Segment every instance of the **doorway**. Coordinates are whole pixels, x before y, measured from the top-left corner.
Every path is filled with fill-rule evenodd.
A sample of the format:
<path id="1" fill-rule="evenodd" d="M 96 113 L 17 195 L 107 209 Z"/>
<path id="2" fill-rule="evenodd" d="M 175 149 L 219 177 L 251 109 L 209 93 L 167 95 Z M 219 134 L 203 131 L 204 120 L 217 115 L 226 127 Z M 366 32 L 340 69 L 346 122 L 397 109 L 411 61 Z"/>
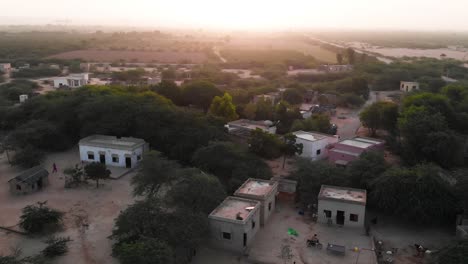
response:
<path id="1" fill-rule="evenodd" d="M 125 160 L 126 168 L 131 168 L 132 166 L 132 164 L 131 157 L 126 157 Z"/>
<path id="2" fill-rule="evenodd" d="M 42 178 L 41 178 L 37 181 L 36 185 L 37 184 L 38 189 L 42 189 L 43 185 Z"/>
<path id="3" fill-rule="evenodd" d="M 106 162 L 105 154 L 100 154 L 100 163 L 105 164 Z"/>
<path id="4" fill-rule="evenodd" d="M 247 241 L 247 233 L 244 233 L 243 236 L 243 246 L 246 247 Z"/>
<path id="5" fill-rule="evenodd" d="M 338 209 L 336 217 L 336 224 L 339 225 L 344 225 L 345 216 L 345 212 L 343 211 L 339 211 Z"/>

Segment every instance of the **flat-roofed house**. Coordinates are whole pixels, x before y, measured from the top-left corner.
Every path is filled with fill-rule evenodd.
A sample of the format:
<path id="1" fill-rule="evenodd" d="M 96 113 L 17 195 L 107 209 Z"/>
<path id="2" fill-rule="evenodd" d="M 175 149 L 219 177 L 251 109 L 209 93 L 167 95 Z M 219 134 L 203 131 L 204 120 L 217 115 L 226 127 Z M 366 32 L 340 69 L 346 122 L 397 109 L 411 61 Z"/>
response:
<path id="1" fill-rule="evenodd" d="M 296 143 L 299 143 L 303 145 L 303 149 L 300 155 L 302 157 L 308 158 L 314 161 L 323 159 L 328 158 L 329 146 L 338 142 L 338 137 L 321 133 L 315 132 L 296 131 L 292 133 L 296 136 Z"/>
<path id="2" fill-rule="evenodd" d="M 133 168 L 142 159 L 143 155 L 148 149 L 148 144 L 143 139 L 128 137 L 119 137 L 100 135 L 94 135 L 81 139 L 79 142 L 80 157 L 83 162 L 99 162 L 111 166 Z"/>
<path id="3" fill-rule="evenodd" d="M 322 185 L 318 197 L 318 222 L 326 224 L 334 224 L 349 227 L 364 227 L 365 213 L 367 198 L 366 190 L 334 186 Z"/>
<path id="4" fill-rule="evenodd" d="M 234 194 L 235 196 L 250 199 L 259 201 L 261 203 L 260 214 L 260 224 L 263 226 L 267 221 L 270 216 L 274 211 L 276 203 L 276 195 L 278 192 L 278 182 L 274 181 L 259 179 L 249 178 L 236 190 Z"/>
<path id="5" fill-rule="evenodd" d="M 251 130 L 252 131 L 256 129 L 260 129 L 265 132 L 271 133 L 272 134 L 276 134 L 276 126 L 274 126 L 273 122 L 268 120 L 261 121 L 257 121 L 245 119 L 240 119 L 227 123 L 226 125 L 226 129 L 227 127 L 229 133 L 240 137 L 250 137 Z"/>
<path id="6" fill-rule="evenodd" d="M 78 74 L 72 74 L 67 76 L 61 77 L 57 77 L 53 78 L 54 88 L 77 88 L 88 84 L 89 82 L 89 74 L 87 73 L 82 73 Z"/>
<path id="7" fill-rule="evenodd" d="M 13 178 L 8 181 L 10 186 L 10 192 L 13 194 L 27 194 L 33 192 L 38 191 L 49 184 L 48 178 L 49 172 L 45 169 L 39 166 L 37 166 L 24 171 L 20 174 L 14 178 Z"/>
<path id="8" fill-rule="evenodd" d="M 259 201 L 252 200 L 243 198 L 230 196 L 225 199 L 217 208 L 213 210 L 209 216 L 210 228 L 210 234 L 211 242 L 213 246 L 240 253 L 243 253 L 250 245 L 260 227 L 260 209 L 261 205 Z"/>
<path id="9" fill-rule="evenodd" d="M 418 82 L 414 82 L 402 81 L 400 83 L 400 90 L 404 92 L 410 92 L 414 90 L 419 90 L 419 84 Z"/>
<path id="10" fill-rule="evenodd" d="M 335 144 L 333 146 L 329 151 L 329 162 L 330 162 L 339 166 L 347 166 L 348 163 L 357 159 L 358 159 L 361 154 L 366 151 L 379 150 L 383 150 L 385 142 L 382 140 L 364 137 L 356 137 L 352 139 L 346 139 Z"/>
<path id="11" fill-rule="evenodd" d="M 0 63 L 0 73 L 10 73 L 11 69 L 11 64 L 9 63 Z"/>

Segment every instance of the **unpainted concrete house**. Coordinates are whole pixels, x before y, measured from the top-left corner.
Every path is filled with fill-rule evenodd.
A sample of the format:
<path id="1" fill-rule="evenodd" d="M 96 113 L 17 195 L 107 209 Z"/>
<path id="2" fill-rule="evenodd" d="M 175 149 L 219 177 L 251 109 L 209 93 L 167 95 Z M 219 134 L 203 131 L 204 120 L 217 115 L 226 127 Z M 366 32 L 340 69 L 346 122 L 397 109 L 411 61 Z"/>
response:
<path id="1" fill-rule="evenodd" d="M 80 140 L 79 145 L 80 157 L 81 161 L 88 162 L 99 162 L 111 166 L 131 168 L 138 164 L 143 157 L 143 155 L 149 148 L 147 143 L 143 139 L 127 137 L 117 138 L 119 137 L 100 135 L 92 135 Z"/>
<path id="2" fill-rule="evenodd" d="M 261 202 L 260 213 L 260 224 L 263 226 L 267 221 L 270 216 L 274 211 L 276 206 L 276 196 L 278 192 L 278 182 L 274 181 L 250 178 L 242 184 L 234 193 L 235 196 L 255 200 Z"/>
<path id="3" fill-rule="evenodd" d="M 419 90 L 419 84 L 418 82 L 414 82 L 402 81 L 400 83 L 400 90 L 404 92 L 410 92 L 414 90 Z"/>
<path id="4" fill-rule="evenodd" d="M 10 190 L 11 194 L 26 194 L 41 190 L 43 188 L 49 184 L 48 178 L 49 172 L 45 169 L 39 166 L 36 166 L 25 171 L 20 174 L 14 178 L 9 180 Z"/>
<path id="5" fill-rule="evenodd" d="M 382 151 L 384 147 L 384 141 L 382 140 L 364 137 L 356 137 L 352 139 L 346 139 L 335 144 L 333 146 L 329 151 L 329 162 L 334 164 L 338 166 L 347 166 L 349 162 L 351 162 L 359 158 L 359 157 L 363 152 L 368 151 L 376 150 L 377 151 Z"/>
<path id="6" fill-rule="evenodd" d="M 211 242 L 214 247 L 226 249 L 234 252 L 243 253 L 248 248 L 260 227 L 260 217 L 261 203 L 258 201 L 237 197 L 230 196 L 225 199 L 217 208 L 213 210 L 209 216 Z"/>
<path id="7" fill-rule="evenodd" d="M 334 224 L 347 227 L 364 227 L 365 214 L 365 210 L 367 198 L 366 190 L 343 187 L 341 187 L 322 185 L 318 197 L 318 222 L 326 224 Z"/>

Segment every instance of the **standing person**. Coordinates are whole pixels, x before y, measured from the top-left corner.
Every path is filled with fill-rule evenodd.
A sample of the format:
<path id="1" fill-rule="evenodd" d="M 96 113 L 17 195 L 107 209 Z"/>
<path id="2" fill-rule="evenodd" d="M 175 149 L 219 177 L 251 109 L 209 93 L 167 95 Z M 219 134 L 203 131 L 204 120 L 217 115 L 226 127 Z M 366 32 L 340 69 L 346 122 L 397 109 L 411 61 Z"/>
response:
<path id="1" fill-rule="evenodd" d="M 55 163 L 53 163 L 53 169 L 52 173 L 57 173 L 57 167 Z"/>

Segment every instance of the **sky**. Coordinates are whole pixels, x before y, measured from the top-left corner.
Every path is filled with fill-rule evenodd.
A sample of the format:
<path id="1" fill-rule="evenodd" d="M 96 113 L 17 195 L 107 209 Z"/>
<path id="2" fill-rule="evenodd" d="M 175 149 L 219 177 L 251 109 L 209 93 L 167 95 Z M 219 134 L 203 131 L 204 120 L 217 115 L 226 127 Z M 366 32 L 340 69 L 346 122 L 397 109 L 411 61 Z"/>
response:
<path id="1" fill-rule="evenodd" d="M 0 0 L 1 13 L 0 18 L 0 24 L 52 24 L 67 21 L 71 24 L 92 25 L 143 26 L 151 27 L 233 29 L 256 30 L 270 30 L 287 29 L 292 30 L 324 28 L 331 29 L 384 29 L 468 31 L 468 22 L 466 18 L 468 10 L 468 0 L 280 0 L 128 0 Z"/>

